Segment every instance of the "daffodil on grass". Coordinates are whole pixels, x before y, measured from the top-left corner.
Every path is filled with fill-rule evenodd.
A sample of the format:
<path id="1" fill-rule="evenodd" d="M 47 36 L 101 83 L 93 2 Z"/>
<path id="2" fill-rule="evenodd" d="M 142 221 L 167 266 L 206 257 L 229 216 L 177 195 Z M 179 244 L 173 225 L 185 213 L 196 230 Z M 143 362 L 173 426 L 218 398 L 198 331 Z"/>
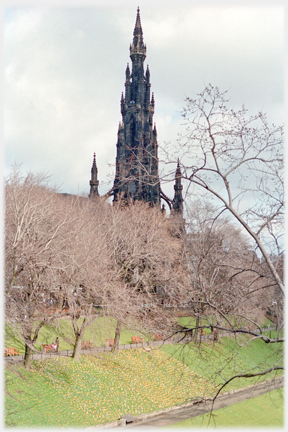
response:
<path id="1" fill-rule="evenodd" d="M 253 366 L 253 356 L 256 352 L 251 352 L 251 358 L 231 350 L 230 341 L 226 346 L 219 344 L 214 353 L 212 347 L 203 347 L 197 350 L 165 345 L 160 349 L 155 349 L 148 353 L 141 349 L 119 351 L 116 357 L 109 353 L 92 356 L 81 356 L 79 363 L 68 357 L 60 357 L 33 363 L 33 368 L 28 371 L 17 365 L 6 369 L 6 381 L 5 424 L 15 426 L 88 426 L 113 421 L 130 412 L 135 415 L 181 404 L 189 400 L 214 395 L 222 379 L 217 374 L 218 367 L 232 355 L 233 361 L 227 362 L 227 367 L 222 372 L 222 376 L 232 372 L 235 368 Z M 236 381 L 233 385 L 240 386 Z"/>
<path id="2" fill-rule="evenodd" d="M 183 403 L 197 394 L 201 397 L 203 390 L 201 381 L 197 380 L 189 368 L 161 351 L 154 351 L 152 355 L 140 350 L 119 351 L 116 357 L 110 354 L 105 354 L 97 356 L 82 356 L 80 362 L 76 363 L 71 358 L 63 357 L 33 363 L 33 369 L 27 371 L 20 367 L 11 368 L 7 374 L 6 388 L 9 395 L 6 401 L 6 424 L 33 426 L 88 426 L 118 419 L 122 415 L 129 412 L 135 415 Z M 26 410 L 22 409 L 25 402 Z M 213 392 L 213 385 L 209 390 Z M 190 384 L 193 378 L 193 386 Z"/>

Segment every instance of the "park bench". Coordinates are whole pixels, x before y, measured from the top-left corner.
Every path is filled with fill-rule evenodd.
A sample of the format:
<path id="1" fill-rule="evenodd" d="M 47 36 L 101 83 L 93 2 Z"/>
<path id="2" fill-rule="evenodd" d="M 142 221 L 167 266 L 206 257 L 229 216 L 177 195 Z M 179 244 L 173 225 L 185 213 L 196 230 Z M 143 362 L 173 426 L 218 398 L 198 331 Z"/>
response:
<path id="1" fill-rule="evenodd" d="M 143 343 L 143 338 L 139 336 L 138 336 L 133 337 L 132 335 L 131 340 L 132 340 L 132 344 L 135 343 Z"/>
<path id="2" fill-rule="evenodd" d="M 161 334 L 155 334 L 154 337 L 155 340 L 162 340 L 163 339 L 163 335 Z"/>
<path id="3" fill-rule="evenodd" d="M 5 346 L 4 351 L 5 356 L 9 356 L 20 355 L 19 349 L 17 349 L 13 347 L 10 347 L 6 348 Z"/>
<path id="4" fill-rule="evenodd" d="M 92 348 L 92 344 L 91 341 L 82 341 L 81 344 L 81 348 L 83 349 L 88 348 Z"/>
<path id="5" fill-rule="evenodd" d="M 106 345 L 110 347 L 114 345 L 114 343 L 115 339 L 106 339 Z"/>
<path id="6" fill-rule="evenodd" d="M 48 352 L 52 352 L 54 351 L 52 347 L 51 348 L 51 344 L 42 344 L 42 350 L 46 352 L 46 353 Z"/>

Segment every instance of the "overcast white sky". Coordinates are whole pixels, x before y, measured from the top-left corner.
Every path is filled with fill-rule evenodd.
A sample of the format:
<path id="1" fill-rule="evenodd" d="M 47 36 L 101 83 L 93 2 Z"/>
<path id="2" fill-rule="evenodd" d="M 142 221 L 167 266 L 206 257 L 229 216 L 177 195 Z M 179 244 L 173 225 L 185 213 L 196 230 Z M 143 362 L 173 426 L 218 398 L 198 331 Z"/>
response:
<path id="1" fill-rule="evenodd" d="M 13 163 L 22 164 L 23 171 L 48 172 L 51 176 L 51 183 L 60 187 L 60 191 L 71 193 L 89 193 L 89 184 L 93 153 L 96 152 L 101 194 L 108 191 L 113 183 L 115 159 L 118 124 L 121 119 L 120 108 L 120 99 L 124 86 L 126 64 L 131 64 L 129 56 L 129 45 L 132 41 L 137 8 L 139 4 L 144 40 L 147 47 L 146 62 L 149 66 L 151 75 L 151 88 L 155 96 L 155 111 L 154 118 L 157 128 L 159 145 L 176 140 L 181 128 L 181 113 L 185 98 L 201 91 L 208 82 L 229 91 L 231 106 L 238 107 L 243 103 L 253 112 L 264 110 L 272 121 L 278 124 L 284 122 L 284 13 L 283 2 L 250 2 L 251 6 L 246 3 L 230 2 L 231 6 L 215 1 L 213 7 L 205 2 L 179 2 L 146 1 L 105 2 L 106 6 L 96 1 L 95 6 L 75 7 L 75 1 L 57 8 L 62 2 L 49 1 L 49 8 L 23 5 L 12 7 L 6 4 L 4 20 L 5 76 L 4 131 L 5 145 L 4 174 L 8 174 Z M 112 177 L 107 183 L 109 172 Z"/>

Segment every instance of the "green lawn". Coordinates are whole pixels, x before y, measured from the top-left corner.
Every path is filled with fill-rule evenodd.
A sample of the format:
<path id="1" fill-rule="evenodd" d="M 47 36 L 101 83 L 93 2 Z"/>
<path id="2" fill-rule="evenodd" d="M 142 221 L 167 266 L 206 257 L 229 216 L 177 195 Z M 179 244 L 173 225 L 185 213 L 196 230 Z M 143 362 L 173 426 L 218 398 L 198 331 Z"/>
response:
<path id="1" fill-rule="evenodd" d="M 67 318 L 56 321 L 51 325 L 42 326 L 35 347 L 36 349 L 41 350 L 42 344 L 49 343 L 53 343 L 58 335 L 60 341 L 60 345 L 59 347 L 60 351 L 68 350 L 72 350 L 74 346 L 75 338 L 71 320 Z M 116 321 L 110 317 L 98 317 L 90 326 L 86 328 L 83 340 L 90 340 L 94 346 L 105 346 L 105 339 L 111 339 L 115 337 Z M 20 354 L 25 354 L 25 348 L 23 339 L 20 335 L 16 335 L 10 331 L 8 326 L 6 327 L 5 342 L 5 346 L 9 347 L 12 346 L 20 350 Z M 131 336 L 140 335 L 144 338 L 144 341 L 148 340 L 149 335 L 142 334 L 142 333 L 130 330 L 124 328 L 121 333 L 120 344 L 126 344 L 131 343 Z M 81 317 L 78 321 L 79 326 L 83 320 Z"/>
<path id="2" fill-rule="evenodd" d="M 243 401 L 225 408 L 214 411 L 212 415 L 207 414 L 199 416 L 176 423 L 168 428 L 202 428 L 241 427 L 284 427 L 284 393 L 283 389 L 279 389 L 264 394 L 255 398 Z"/>
<path id="3" fill-rule="evenodd" d="M 113 421 L 128 413 L 136 415 L 184 403 L 188 399 L 206 394 L 212 395 L 215 390 L 205 379 L 177 360 L 158 349 L 153 350 L 151 355 L 142 349 L 119 351 L 116 357 L 109 353 L 93 356 L 81 356 L 81 362 L 75 362 L 69 357 L 60 357 L 50 360 L 34 361 L 32 370 L 27 370 L 19 366 L 11 366 L 7 368 L 5 377 L 6 399 L 5 408 L 6 426 L 33 426 L 37 427 L 50 426 L 91 426 L 95 424 Z"/>
<path id="4" fill-rule="evenodd" d="M 279 366 L 283 365 L 283 344 L 266 344 L 260 340 L 255 340 L 241 347 L 238 343 L 247 341 L 248 337 L 244 336 L 237 339 L 237 344 L 235 338 L 221 338 L 219 343 L 202 343 L 199 348 L 192 343 L 188 345 L 163 345 L 162 350 L 180 361 L 193 370 L 195 370 L 217 388 L 233 375 L 241 373 L 257 373 L 268 369 L 277 362 Z M 265 380 L 276 375 L 266 375 L 262 377 L 252 378 L 238 378 L 232 381 L 225 388 L 223 392 L 233 389 L 241 388 L 251 384 Z"/>
<path id="5" fill-rule="evenodd" d="M 223 338 L 218 344 L 203 344 L 197 348 L 191 343 L 191 347 L 180 345 L 164 345 L 160 349 L 154 348 L 151 355 L 142 349 L 119 351 L 116 357 L 109 353 L 99 353 L 93 356 L 81 356 L 81 362 L 75 362 L 71 357 L 62 357 L 33 362 L 32 368 L 26 371 L 22 366 L 13 365 L 5 368 L 5 421 L 7 426 L 65 426 L 88 426 L 113 421 L 128 413 L 139 414 L 181 404 L 186 401 L 214 395 L 225 378 L 236 371 L 257 370 L 257 361 L 261 361 L 265 367 L 279 359 L 281 355 L 275 344 L 267 345 L 260 341 L 254 341 L 252 345 L 239 348 L 233 339 Z M 234 380 L 224 391 L 234 388 L 244 387 L 257 381 L 253 379 L 246 380 Z M 217 372 L 222 367 L 221 377 Z"/>
<path id="6" fill-rule="evenodd" d="M 214 395 L 225 380 L 235 373 L 251 371 L 255 373 L 268 368 L 278 361 L 280 366 L 284 347 L 280 344 L 266 344 L 259 340 L 246 344 L 248 337 L 242 336 L 237 338 L 237 344 L 234 338 L 222 337 L 219 343 L 213 343 L 164 345 L 158 349 L 154 348 L 151 355 L 142 349 L 134 350 L 120 351 L 116 357 L 109 353 L 90 356 L 82 356 L 79 364 L 70 358 L 64 357 L 33 362 L 32 369 L 26 370 L 20 365 L 5 367 L 5 420 L 7 426 L 90 426 L 112 421 L 127 413 L 139 414 L 181 404 L 186 401 Z M 60 350 L 72 350 L 75 338 L 70 319 L 61 319 L 52 326 L 44 326 L 40 332 L 35 348 L 41 349 L 41 343 L 50 343 L 58 336 L 60 340 Z M 106 338 L 114 338 L 116 323 L 111 317 L 100 317 L 86 330 L 83 340 L 89 340 L 96 346 L 104 346 Z M 24 344 L 20 337 L 11 334 L 6 326 L 5 346 L 14 346 L 24 353 Z M 241 379 L 233 380 L 223 391 L 239 388 L 271 377 L 266 376 L 262 378 L 245 380 Z M 137 331 L 122 330 L 120 340 L 121 344 L 130 343 L 132 335 L 141 334 L 146 341 L 150 337 Z M 186 317 L 179 320 L 184 325 L 193 325 L 193 318 Z"/>

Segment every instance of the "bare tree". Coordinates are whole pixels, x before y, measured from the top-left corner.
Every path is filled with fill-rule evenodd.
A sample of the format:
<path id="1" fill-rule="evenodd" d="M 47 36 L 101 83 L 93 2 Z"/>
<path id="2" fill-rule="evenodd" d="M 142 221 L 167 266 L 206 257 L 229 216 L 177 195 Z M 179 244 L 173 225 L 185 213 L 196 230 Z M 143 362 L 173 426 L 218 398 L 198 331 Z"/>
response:
<path id="1" fill-rule="evenodd" d="M 194 98 L 187 98 L 183 115 L 186 131 L 181 135 L 173 157 L 167 159 L 175 164 L 180 155 L 183 182 L 187 185 L 186 197 L 191 196 L 209 199 L 218 205 L 217 212 L 212 216 L 211 225 L 216 227 L 219 216 L 225 214 L 229 222 L 225 226 L 223 239 L 227 242 L 229 235 L 236 242 L 228 244 L 231 253 L 227 254 L 215 230 L 208 230 L 203 244 L 192 245 L 190 258 L 194 258 L 195 265 L 202 252 L 201 264 L 197 270 L 203 270 L 200 279 L 198 273 L 194 284 L 195 294 L 199 294 L 198 305 L 198 317 L 212 315 L 213 310 L 218 322 L 208 322 L 207 326 L 214 330 L 228 331 L 232 334 L 248 334 L 251 341 L 259 338 L 266 343 L 282 343 L 284 340 L 280 330 L 276 337 L 269 337 L 263 333 L 257 318 L 273 304 L 269 311 L 277 317 L 277 328 L 283 329 L 284 282 L 283 277 L 284 220 L 283 161 L 283 126 L 270 125 L 266 116 L 261 112 L 250 116 L 244 106 L 238 110 L 228 107 L 227 92 L 221 92 L 218 87 L 208 86 Z M 204 327 L 198 320 L 197 325 L 183 330 L 188 333 Z M 240 318 L 250 324 L 243 328 Z M 209 264 L 206 259 L 210 254 L 213 259 Z M 229 310 L 233 315 L 233 320 L 229 320 Z M 253 305 L 255 313 L 254 320 L 251 312 Z M 261 374 L 269 373 L 269 369 L 261 371 Z M 237 235 L 235 227 L 241 228 Z M 166 146 L 166 156 L 170 152 Z M 216 249 L 219 259 L 215 259 Z"/>
<path id="2" fill-rule="evenodd" d="M 114 206 L 110 208 L 105 219 L 108 243 L 110 250 L 111 263 L 114 274 L 111 281 L 113 289 L 109 289 L 106 296 L 107 314 L 112 315 L 117 321 L 114 352 L 117 353 L 121 325 L 136 327 L 155 332 L 159 325 L 164 329 L 165 320 L 171 321 L 171 315 L 164 310 L 162 304 L 165 297 L 169 298 L 169 302 L 177 302 L 184 293 L 184 277 L 179 268 L 181 245 L 179 239 L 171 236 L 171 221 L 165 217 L 158 208 L 152 208 L 146 203 L 136 202 L 126 207 Z"/>
<path id="3" fill-rule="evenodd" d="M 29 368 L 31 357 L 40 330 L 44 325 L 54 322 L 55 326 L 64 314 L 64 304 L 68 308 L 75 334 L 74 358 L 78 360 L 81 343 L 81 339 L 86 328 L 96 316 L 92 314 L 93 305 L 109 282 L 105 269 L 107 265 L 105 252 L 106 240 L 102 234 L 100 226 L 103 220 L 97 221 L 95 212 L 91 213 L 91 204 L 86 198 L 72 197 L 65 197 L 48 187 L 46 176 L 29 174 L 25 177 L 21 176 L 19 169 L 15 169 L 7 181 L 5 189 L 5 311 L 7 323 L 21 334 L 25 343 L 25 365 Z M 78 321 L 81 316 L 82 322 Z"/>
<path id="4" fill-rule="evenodd" d="M 224 217 L 215 218 L 215 209 L 203 201 L 194 202 L 191 209 L 187 209 L 185 244 L 186 244 L 186 255 L 191 278 L 189 297 L 197 319 L 195 330 L 195 337 L 201 327 L 201 318 L 205 318 L 206 327 L 212 327 L 217 333 L 217 327 L 221 325 L 233 331 L 238 327 L 240 322 L 251 329 L 260 330 L 255 323 L 263 321 L 274 294 L 275 287 L 265 275 L 263 271 L 261 262 L 249 243 L 249 238 L 244 231 L 234 226 Z M 233 314 L 234 320 L 229 319 Z"/>
<path id="5" fill-rule="evenodd" d="M 79 359 L 81 343 L 85 330 L 97 317 L 95 313 L 95 304 L 101 305 L 101 314 L 113 316 L 117 322 L 115 349 L 119 343 L 121 324 L 154 329 L 160 307 L 164 296 L 168 296 L 170 301 L 178 299 L 181 291 L 179 264 L 179 240 L 170 236 L 170 222 L 159 210 L 142 203 L 136 203 L 125 208 L 109 205 L 99 198 L 94 200 L 70 196 L 64 197 L 47 186 L 45 177 L 29 174 L 25 177 L 21 176 L 19 170 L 15 170 L 6 183 L 5 252 L 5 276 L 6 320 L 11 326 L 20 331 L 25 343 L 25 365 L 29 368 L 31 357 L 40 330 L 44 325 L 54 322 L 55 329 L 64 314 L 71 319 L 75 337 L 73 356 L 75 360 Z M 145 305 L 149 305 L 149 310 L 145 310 Z"/>
<path id="6" fill-rule="evenodd" d="M 102 220 L 95 216 L 99 216 L 99 212 L 93 212 L 91 202 L 87 198 L 73 197 L 65 198 L 67 206 L 72 207 L 73 209 L 69 223 L 69 234 L 65 240 L 65 250 L 62 255 L 58 265 L 57 272 L 61 288 L 61 302 L 58 306 L 62 309 L 68 309 L 68 315 L 71 319 L 75 337 L 75 343 L 72 357 L 77 361 L 80 355 L 81 343 L 85 330 L 97 317 L 94 310 L 95 300 L 101 296 L 104 287 L 109 283 L 105 270 L 107 267 L 107 256 L 105 253 L 106 242 L 101 229 Z M 99 199 L 98 208 L 103 204 Z"/>
<path id="7" fill-rule="evenodd" d="M 230 222 L 223 216 L 215 215 L 215 208 L 201 200 L 193 203 L 191 209 L 187 208 L 186 227 L 186 234 L 182 236 L 185 246 L 187 268 L 190 275 L 190 287 L 187 293 L 187 304 L 186 314 L 194 315 L 196 319 L 195 325 L 179 325 L 175 332 L 180 335 L 183 342 L 189 342 L 192 336 L 195 343 L 201 342 L 203 333 L 208 331 L 214 333 L 214 341 L 218 342 L 220 334 L 234 336 L 236 344 L 240 347 L 256 340 L 260 340 L 267 344 L 280 343 L 275 364 L 271 366 L 264 361 L 259 361 L 258 371 L 252 370 L 241 371 L 241 366 L 235 375 L 229 376 L 220 388 L 222 389 L 235 378 L 248 378 L 266 375 L 274 371 L 283 370 L 283 345 L 284 339 L 280 330 L 276 335 L 263 331 L 263 325 L 267 311 L 273 305 L 276 313 L 275 294 L 275 284 L 267 274 L 267 268 L 263 268 L 263 262 L 256 254 L 251 244 L 249 237 L 242 228 Z M 277 309 L 279 322 L 283 317 Z M 225 368 L 224 363 L 221 367 Z"/>
<path id="8" fill-rule="evenodd" d="M 46 301 L 52 293 L 57 294 L 59 284 L 55 270 L 59 256 L 63 247 L 63 236 L 67 231 L 66 223 L 69 218 L 70 209 L 65 209 L 55 191 L 48 188 L 46 176 L 28 174 L 24 179 L 20 174 L 20 170 L 16 168 L 6 182 L 5 191 L 5 291 L 6 319 L 11 326 L 17 325 L 20 329 L 25 343 L 25 364 L 28 368 L 30 362 L 31 352 L 37 339 L 39 331 L 43 326 L 55 318 L 49 314 Z"/>
<path id="9" fill-rule="evenodd" d="M 208 85 L 202 93 L 198 94 L 196 99 L 187 98 L 187 105 L 183 113 L 186 133 L 182 135 L 177 150 L 177 156 L 181 155 L 183 178 L 187 180 L 190 192 L 197 193 L 199 190 L 216 198 L 222 206 L 222 210 L 226 210 L 246 231 L 255 242 L 269 269 L 269 277 L 279 288 L 280 292 L 284 295 L 284 287 L 283 282 L 270 256 L 272 252 L 279 256 L 283 246 L 283 208 L 284 204 L 283 183 L 283 126 L 270 125 L 265 115 L 261 112 L 250 116 L 244 106 L 239 111 L 227 107 L 227 92 L 220 92 L 219 88 Z"/>

